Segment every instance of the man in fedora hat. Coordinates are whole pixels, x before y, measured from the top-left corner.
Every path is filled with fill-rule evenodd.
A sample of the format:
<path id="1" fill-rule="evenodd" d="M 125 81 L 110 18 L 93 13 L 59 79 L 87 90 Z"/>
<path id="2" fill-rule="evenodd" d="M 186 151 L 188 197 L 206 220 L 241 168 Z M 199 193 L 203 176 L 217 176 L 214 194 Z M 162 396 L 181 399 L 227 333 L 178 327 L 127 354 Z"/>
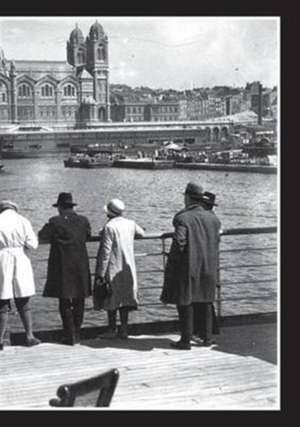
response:
<path id="1" fill-rule="evenodd" d="M 85 298 L 91 295 L 91 284 L 89 262 L 86 243 L 91 234 L 91 229 L 88 219 L 84 216 L 77 214 L 73 208 L 77 204 L 73 202 L 71 193 L 62 192 L 58 196 L 57 202 L 51 206 L 58 208 L 59 215 L 50 218 L 47 224 L 39 231 L 38 236 L 41 241 L 46 241 L 50 243 L 50 251 L 48 265 L 47 279 L 44 290 L 43 296 L 49 297 L 59 298 L 59 310 L 63 325 L 64 337 L 62 342 L 68 345 L 73 345 L 80 342 L 80 329 L 83 321 L 84 313 L 84 306 Z"/>
<path id="2" fill-rule="evenodd" d="M 8 313 L 11 309 L 10 300 L 14 299 L 16 307 L 18 311 L 26 333 L 25 345 L 32 346 L 39 344 L 41 342 L 33 335 L 32 324 L 32 319 L 30 305 L 30 297 L 35 294 L 35 288 L 34 277 L 30 259 L 27 253 L 28 249 L 37 249 L 38 245 L 38 240 L 28 219 L 19 214 L 17 204 L 9 200 L 4 200 L 0 202 L 0 350 L 3 350 L 4 342 L 4 336 L 6 331 L 8 320 Z"/>
<path id="3" fill-rule="evenodd" d="M 215 298 L 215 293 L 217 278 L 217 268 L 220 222 L 215 214 L 210 208 L 215 204 L 212 196 L 205 194 L 202 187 L 195 183 L 191 182 L 187 184 L 184 196 L 185 208 L 178 212 L 173 219 L 175 231 L 166 266 L 161 300 L 165 303 L 176 304 L 179 316 L 181 337 L 178 342 L 171 343 L 172 347 L 182 350 L 189 350 L 191 346 L 190 341 L 195 333 L 202 339 L 201 344 L 209 347 L 212 343 L 212 335 L 214 331 L 214 313 L 213 302 Z"/>
<path id="4" fill-rule="evenodd" d="M 137 293 L 138 288 L 134 252 L 134 238 L 144 236 L 144 230 L 134 221 L 123 216 L 125 205 L 121 199 L 114 198 L 104 207 L 108 220 L 103 229 L 97 257 L 95 273 L 95 287 L 100 286 L 105 282 L 109 284 L 110 292 L 106 295 L 102 301 L 94 297 L 94 308 L 107 310 L 109 327 L 107 332 L 101 336 L 104 338 L 114 338 L 118 336 L 123 339 L 127 339 L 128 333 L 127 328 L 129 311 L 137 309 L 138 302 Z M 116 319 L 117 309 L 119 312 L 121 324 L 119 331 L 117 331 Z"/>

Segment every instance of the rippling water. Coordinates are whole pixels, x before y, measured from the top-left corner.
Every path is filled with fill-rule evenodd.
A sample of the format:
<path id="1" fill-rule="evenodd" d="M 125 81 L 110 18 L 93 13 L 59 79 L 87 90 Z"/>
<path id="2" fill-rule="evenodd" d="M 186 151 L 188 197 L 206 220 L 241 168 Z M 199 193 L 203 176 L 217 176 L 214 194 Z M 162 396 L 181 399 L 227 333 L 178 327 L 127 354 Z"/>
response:
<path id="1" fill-rule="evenodd" d="M 172 220 L 174 213 L 183 207 L 183 192 L 187 182 L 192 180 L 201 184 L 205 189 L 216 193 L 218 206 L 216 212 L 222 223 L 222 228 L 269 226 L 277 224 L 277 175 L 232 172 L 181 170 L 137 170 L 109 168 L 91 170 L 64 168 L 63 157 L 38 159 L 1 160 L 6 169 L 0 174 L 0 199 L 9 198 L 19 203 L 21 213 L 30 219 L 36 233 L 50 217 L 58 212 L 51 206 L 56 201 L 58 193 L 62 191 L 72 192 L 74 200 L 78 205 L 75 209 L 89 218 L 93 234 L 97 234 L 105 221 L 103 206 L 110 198 L 117 197 L 123 199 L 127 207 L 126 215 L 135 220 L 151 234 L 172 231 Z M 259 270 L 255 268 L 226 270 L 222 273 L 222 280 L 239 282 L 235 285 L 227 284 L 223 286 L 222 297 L 234 299 L 223 303 L 222 314 L 229 314 L 276 310 L 276 269 L 271 266 Z M 60 327 L 60 321 L 57 311 L 57 300 L 41 297 L 45 279 L 48 246 L 42 246 L 32 256 L 36 279 L 37 294 L 32 300 L 35 328 L 40 329 Z M 276 262 L 276 250 L 266 252 L 221 253 L 225 264 L 253 264 L 257 262 L 261 264 Z M 262 235 L 230 237 L 223 238 L 222 249 L 268 245 L 276 248 L 276 235 Z M 141 302 L 148 304 L 150 300 L 159 302 L 160 289 L 149 289 L 150 286 L 161 286 L 162 276 L 158 273 L 148 273 L 139 272 L 138 276 L 139 280 Z M 161 305 L 140 307 L 137 312 L 132 314 L 132 321 L 146 321 L 175 318 L 176 312 L 173 307 Z M 91 301 L 88 298 L 85 325 L 99 325 L 105 318 L 103 313 L 93 312 Z M 138 258 L 137 262 L 139 270 L 160 268 L 162 264 L 161 257 Z M 159 241 L 136 242 L 136 253 L 157 252 L 161 250 Z M 259 284 L 239 284 L 242 278 L 249 280 L 275 278 L 274 282 L 263 282 Z M 13 312 L 11 316 L 11 324 L 14 328 L 20 328 L 18 316 Z M 90 249 L 92 254 L 97 250 L 97 244 L 90 244 Z M 246 301 L 248 295 L 255 299 Z M 235 300 L 238 296 L 242 301 Z"/>

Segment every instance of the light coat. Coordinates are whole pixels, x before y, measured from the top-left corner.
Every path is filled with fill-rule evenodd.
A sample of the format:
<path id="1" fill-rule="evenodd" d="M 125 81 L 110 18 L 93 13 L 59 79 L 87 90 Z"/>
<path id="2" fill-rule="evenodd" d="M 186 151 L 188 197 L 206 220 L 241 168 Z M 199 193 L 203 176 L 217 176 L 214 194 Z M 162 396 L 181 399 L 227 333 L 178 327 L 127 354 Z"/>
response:
<path id="1" fill-rule="evenodd" d="M 101 234 L 101 240 L 97 256 L 95 275 L 105 278 L 110 284 L 112 291 L 112 295 L 108 296 L 102 302 L 94 300 L 94 305 L 95 309 L 114 310 L 121 307 L 127 307 L 136 308 L 138 301 L 137 293 L 138 289 L 136 269 L 134 254 L 134 237 L 144 235 L 144 230 L 132 220 L 127 219 L 121 216 L 117 216 L 109 220 L 106 224 Z"/>
<path id="2" fill-rule="evenodd" d="M 215 292 L 217 280 L 218 256 L 218 250 L 220 227 L 220 222 L 213 211 L 207 210 L 198 204 L 194 204 L 182 210 L 176 214 L 173 220 L 175 231 L 166 266 L 161 300 L 165 303 L 180 305 L 187 305 L 197 302 L 213 302 L 215 298 Z"/>
<path id="3" fill-rule="evenodd" d="M 19 214 L 14 209 L 6 209 L 0 215 L 0 299 L 7 299 L 24 297 L 28 297 L 35 294 L 35 288 L 34 277 L 30 259 L 27 253 L 29 249 L 36 249 L 38 246 L 38 239 L 32 228 L 31 224 L 28 219 Z"/>

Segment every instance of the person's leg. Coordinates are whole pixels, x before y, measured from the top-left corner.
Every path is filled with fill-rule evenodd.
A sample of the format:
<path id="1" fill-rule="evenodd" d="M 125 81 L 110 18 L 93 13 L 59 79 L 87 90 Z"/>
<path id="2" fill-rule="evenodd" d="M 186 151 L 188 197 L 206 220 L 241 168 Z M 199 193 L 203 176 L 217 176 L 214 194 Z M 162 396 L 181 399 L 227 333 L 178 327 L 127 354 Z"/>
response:
<path id="1" fill-rule="evenodd" d="M 129 311 L 127 307 L 121 307 L 119 310 L 121 324 L 119 332 L 119 337 L 122 339 L 127 339 L 128 337 L 128 327 L 127 329 L 128 321 L 128 317 Z"/>
<path id="2" fill-rule="evenodd" d="M 192 305 L 188 305 L 184 306 L 177 306 L 177 307 L 179 318 L 181 337 L 179 341 L 175 343 L 171 343 L 171 346 L 175 348 L 181 349 L 185 349 L 187 350 L 191 348 L 190 344 L 191 336 L 192 338 L 193 326 L 193 309 Z"/>
<path id="3" fill-rule="evenodd" d="M 116 338 L 117 336 L 117 329 L 116 322 L 117 310 L 109 310 L 107 311 L 108 319 L 108 330 L 100 336 L 101 338 L 106 339 L 106 338 L 109 339 Z"/>
<path id="4" fill-rule="evenodd" d="M 63 343 L 71 345 L 74 345 L 76 341 L 75 336 L 75 327 L 73 317 L 73 312 L 72 303 L 71 299 L 65 298 L 59 298 L 59 310 L 62 321 L 64 333 Z"/>
<path id="5" fill-rule="evenodd" d="M 15 303 L 26 333 L 26 345 L 31 346 L 36 345 L 40 343 L 40 342 L 41 341 L 34 337 L 32 326 L 32 320 L 30 304 L 30 300 L 29 296 L 24 298 L 15 298 Z"/>
<path id="6" fill-rule="evenodd" d="M 116 324 L 117 310 L 108 310 L 107 315 L 108 313 L 108 323 L 109 329 L 111 332 L 115 332 L 116 330 Z"/>
<path id="7" fill-rule="evenodd" d="M 0 350 L 3 350 L 5 333 L 7 328 L 8 320 L 8 314 L 10 306 L 9 300 L 0 300 Z"/>
<path id="8" fill-rule="evenodd" d="M 204 330 L 204 335 L 203 337 L 204 341 L 204 345 L 208 345 L 212 344 L 213 326 L 213 308 L 212 303 L 204 303 Z"/>
<path id="9" fill-rule="evenodd" d="M 203 303 L 197 302 L 193 303 L 192 302 L 193 312 L 193 331 L 192 340 L 196 343 L 200 343 L 203 338 L 204 334 L 203 331 L 204 319 L 203 315 L 204 315 L 203 307 Z"/>
<path id="10" fill-rule="evenodd" d="M 75 298 L 72 300 L 73 308 L 73 320 L 75 328 L 75 334 L 76 342 L 80 343 L 80 331 L 84 316 L 84 308 L 85 302 L 84 298 Z"/>

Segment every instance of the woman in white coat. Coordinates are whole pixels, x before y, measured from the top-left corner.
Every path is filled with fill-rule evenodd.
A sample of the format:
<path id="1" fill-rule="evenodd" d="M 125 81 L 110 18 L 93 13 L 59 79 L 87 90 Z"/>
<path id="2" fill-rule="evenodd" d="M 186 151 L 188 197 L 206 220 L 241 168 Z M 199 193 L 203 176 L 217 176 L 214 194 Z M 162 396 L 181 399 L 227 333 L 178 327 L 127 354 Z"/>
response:
<path id="1" fill-rule="evenodd" d="M 123 217 L 123 213 L 125 209 L 125 204 L 120 199 L 112 199 L 104 208 L 109 219 L 102 231 L 101 236 L 101 240 L 97 256 L 95 275 L 94 300 L 94 305 L 95 309 L 103 309 L 107 311 L 108 315 L 109 331 L 102 336 L 105 338 L 113 338 L 117 336 L 116 318 L 118 309 L 119 310 L 121 325 L 119 332 L 118 337 L 126 339 L 128 335 L 127 329 L 128 319 L 128 312 L 137 308 L 138 303 L 137 290 L 138 290 L 136 268 L 134 254 L 134 238 L 144 236 L 144 230 L 132 220 Z M 97 297 L 96 288 L 104 285 L 108 284 L 109 290 L 108 294 L 102 298 Z"/>
<path id="2" fill-rule="evenodd" d="M 32 320 L 29 302 L 31 296 L 35 294 L 35 287 L 32 266 L 29 258 L 27 254 L 28 249 L 36 249 L 38 246 L 38 240 L 28 219 L 19 214 L 17 205 L 11 201 L 5 200 L 0 202 L 0 350 L 3 350 L 3 342 L 8 320 L 8 313 L 11 309 L 10 300 L 14 298 L 16 306 L 25 329 L 26 335 L 25 345 L 30 346 L 36 345 L 41 342 L 34 337 L 32 327 Z"/>

